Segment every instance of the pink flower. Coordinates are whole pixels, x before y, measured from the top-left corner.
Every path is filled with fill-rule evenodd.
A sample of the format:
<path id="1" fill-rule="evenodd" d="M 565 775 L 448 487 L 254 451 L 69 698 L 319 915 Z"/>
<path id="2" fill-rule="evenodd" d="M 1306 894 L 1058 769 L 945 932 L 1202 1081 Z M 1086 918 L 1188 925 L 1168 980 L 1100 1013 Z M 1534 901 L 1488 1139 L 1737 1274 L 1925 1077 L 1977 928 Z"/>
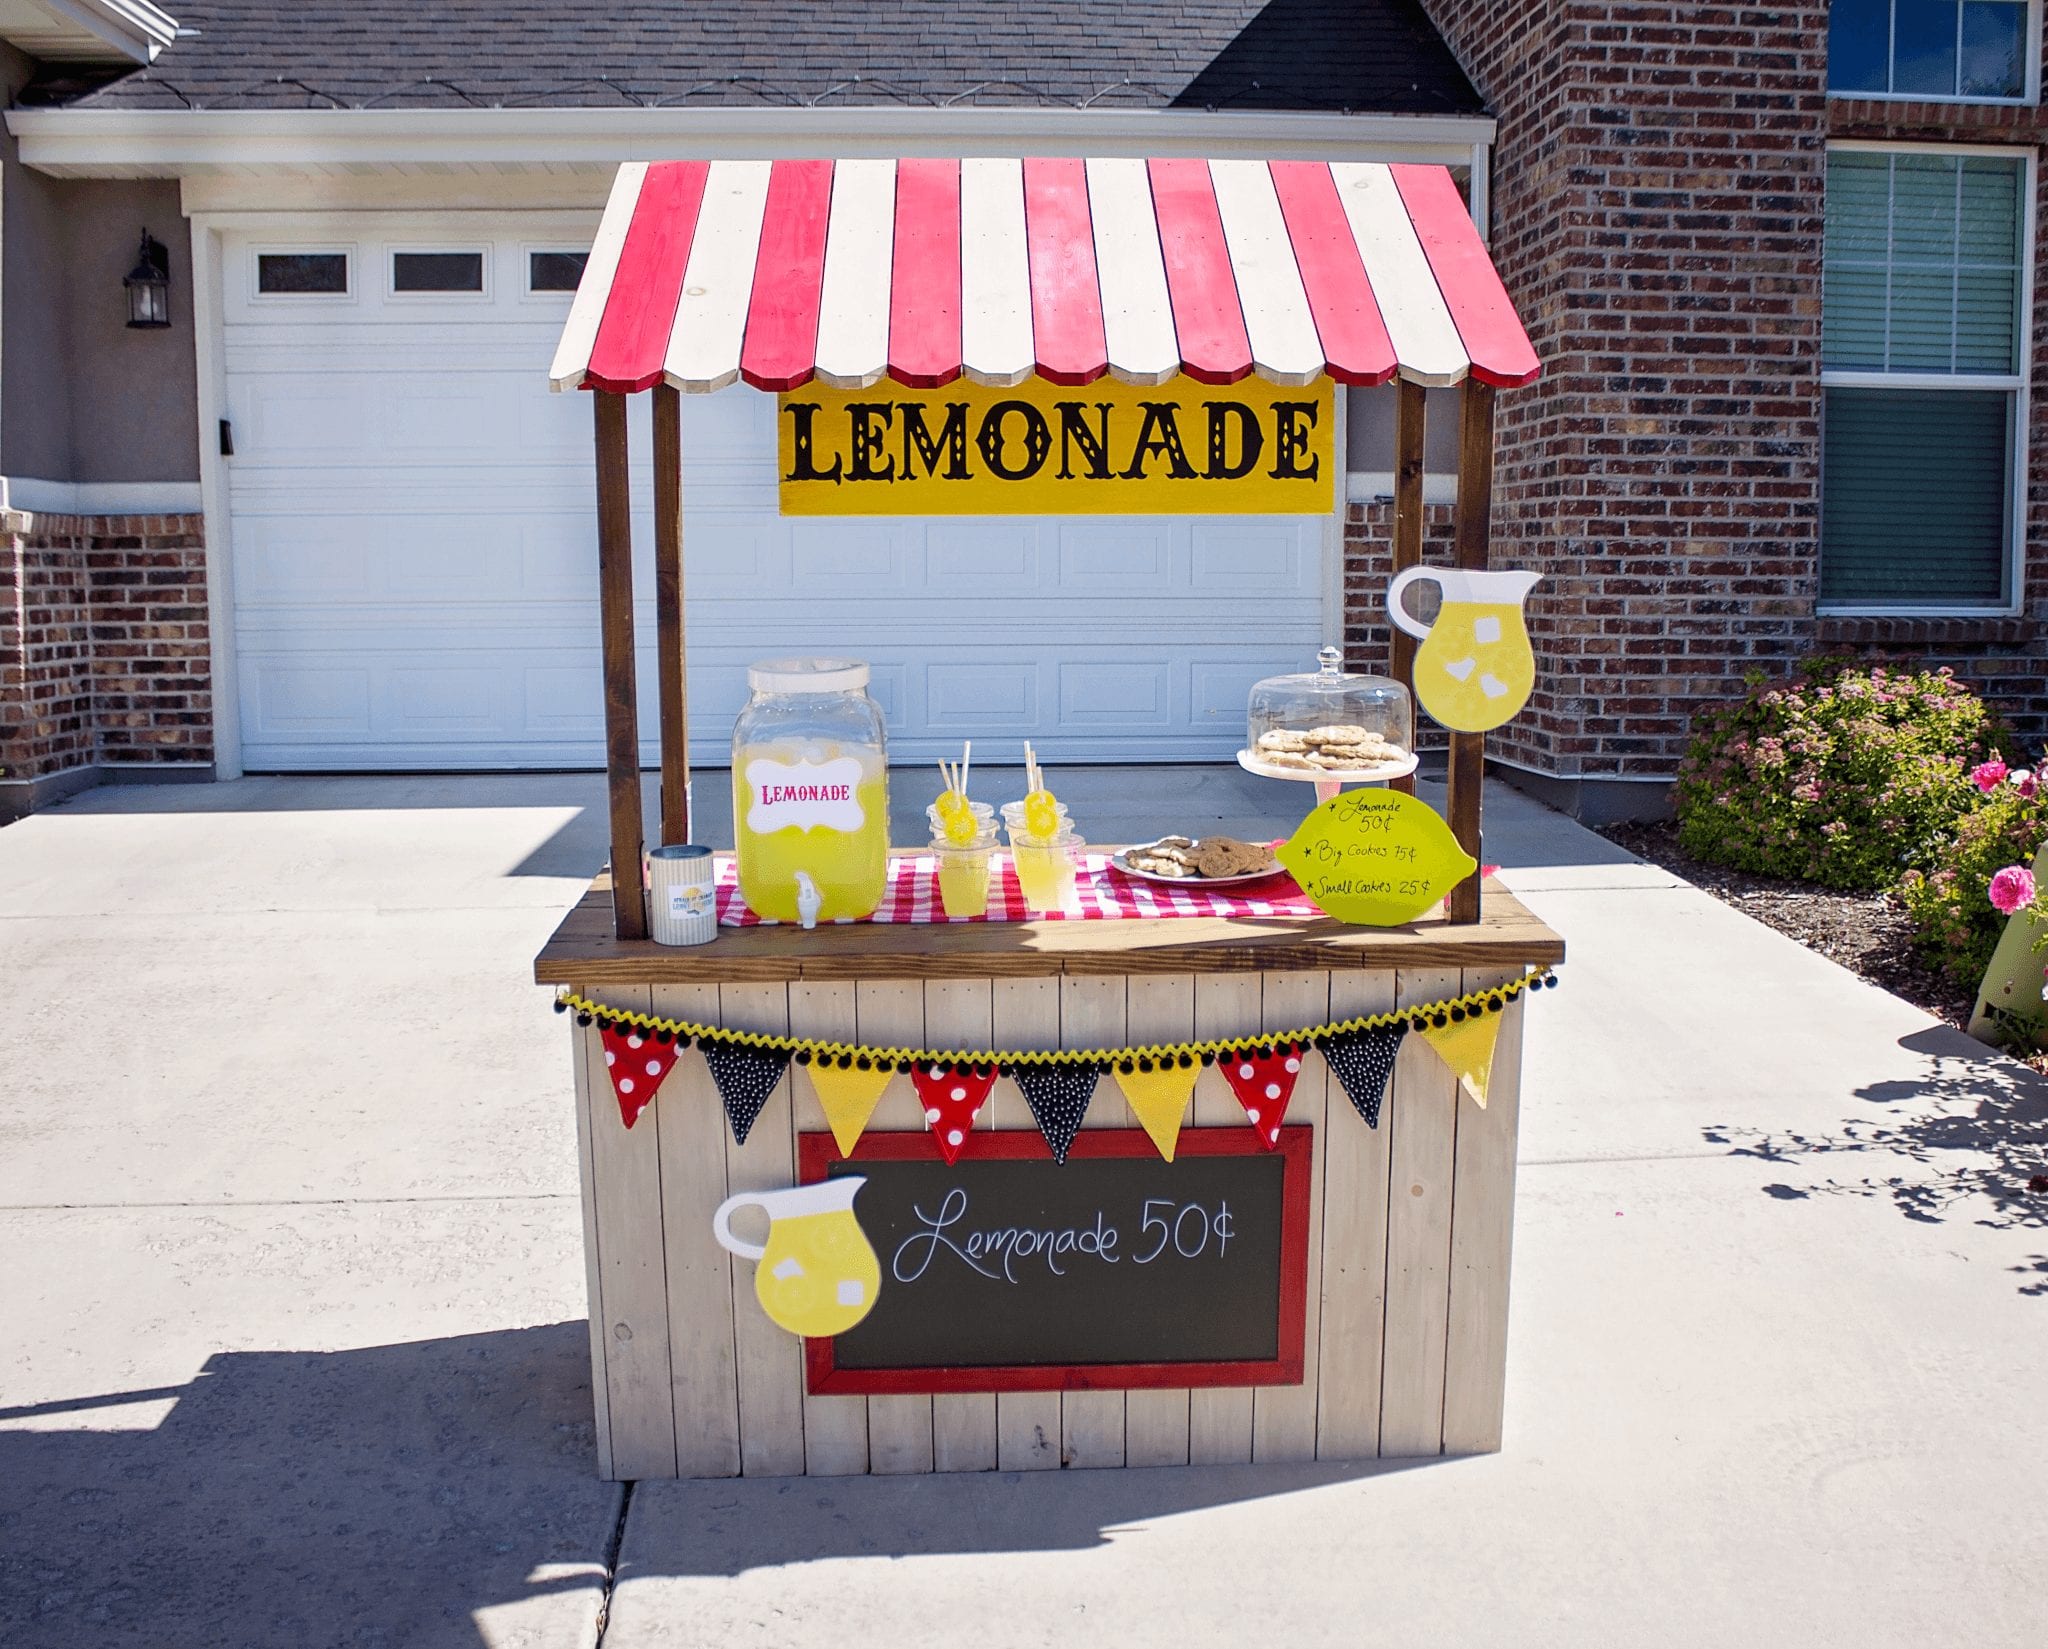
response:
<path id="1" fill-rule="evenodd" d="M 1995 908 L 2008 917 L 2032 904 L 2036 891 L 2035 880 L 2030 870 L 2025 866 L 2013 865 L 1999 870 L 1992 878 L 1988 889 L 1990 901 Z"/>
<path id="2" fill-rule="evenodd" d="M 2011 775 L 2010 782 L 2022 798 L 2031 799 L 2036 797 L 2038 789 L 2038 780 L 2036 774 L 2031 771 L 2023 770 Z"/>
<path id="3" fill-rule="evenodd" d="M 1989 795 L 2007 779 L 2009 769 L 2000 756 L 1995 755 L 1974 769 L 1971 774 L 1972 781 L 1983 794 Z"/>

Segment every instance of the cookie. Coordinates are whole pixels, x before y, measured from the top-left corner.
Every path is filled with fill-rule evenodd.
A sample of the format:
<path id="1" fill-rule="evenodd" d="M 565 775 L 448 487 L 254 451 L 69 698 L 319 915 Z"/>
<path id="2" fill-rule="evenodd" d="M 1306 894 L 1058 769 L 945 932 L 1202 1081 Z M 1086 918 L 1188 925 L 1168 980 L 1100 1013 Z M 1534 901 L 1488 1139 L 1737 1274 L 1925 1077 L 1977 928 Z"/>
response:
<path id="1" fill-rule="evenodd" d="M 1275 862 L 1270 847 L 1257 846 L 1232 838 L 1218 836 L 1205 838 L 1195 844 L 1193 857 L 1196 868 L 1206 877 L 1221 877 L 1241 875 L 1268 868 Z"/>
<path id="2" fill-rule="evenodd" d="M 1256 742 L 1256 749 L 1262 752 L 1301 752 L 1307 750 L 1313 742 L 1309 735 L 1297 731 L 1282 729 L 1274 729 L 1261 734 Z"/>
<path id="3" fill-rule="evenodd" d="M 1133 853 L 1128 858 L 1128 864 L 1133 869 L 1156 875 L 1177 879 L 1189 878 L 1198 874 L 1193 866 L 1175 858 L 1169 858 L 1162 855 Z"/>
<path id="4" fill-rule="evenodd" d="M 1262 751 L 1258 753 L 1261 762 L 1273 768 L 1306 771 L 1314 771 L 1317 765 L 1306 753 L 1288 751 Z"/>
<path id="5" fill-rule="evenodd" d="M 1321 726 L 1310 730 L 1306 737 L 1310 744 L 1322 746 L 1363 744 L 1379 740 L 1380 735 L 1358 726 L 1345 724 Z"/>

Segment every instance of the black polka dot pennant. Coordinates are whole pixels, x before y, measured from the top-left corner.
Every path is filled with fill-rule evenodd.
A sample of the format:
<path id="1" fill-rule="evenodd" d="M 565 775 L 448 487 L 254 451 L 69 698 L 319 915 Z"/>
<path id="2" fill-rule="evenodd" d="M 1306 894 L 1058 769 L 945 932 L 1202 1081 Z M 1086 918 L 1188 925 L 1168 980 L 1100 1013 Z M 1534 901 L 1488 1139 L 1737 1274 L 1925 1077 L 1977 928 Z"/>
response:
<path id="1" fill-rule="evenodd" d="M 1408 1027 L 1405 1020 L 1394 1024 L 1335 1034 L 1328 1039 L 1324 1055 L 1354 1105 L 1369 1127 L 1377 1128 L 1386 1087 Z"/>
<path id="2" fill-rule="evenodd" d="M 704 1059 L 718 1088 L 735 1140 L 743 1146 L 753 1125 L 788 1066 L 792 1051 L 706 1038 L 703 1044 Z"/>
<path id="3" fill-rule="evenodd" d="M 1099 1076 L 1093 1064 L 1057 1063 L 1018 1065 L 1009 1072 L 1023 1093 L 1040 1131 L 1057 1162 L 1064 1163 L 1088 1109 Z"/>

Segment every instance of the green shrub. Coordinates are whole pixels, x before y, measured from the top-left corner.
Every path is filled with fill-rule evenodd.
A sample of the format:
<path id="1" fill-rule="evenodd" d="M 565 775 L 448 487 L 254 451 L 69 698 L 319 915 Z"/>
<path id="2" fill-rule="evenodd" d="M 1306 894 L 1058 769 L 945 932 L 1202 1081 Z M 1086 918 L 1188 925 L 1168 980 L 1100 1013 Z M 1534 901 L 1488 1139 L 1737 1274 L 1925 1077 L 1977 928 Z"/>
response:
<path id="1" fill-rule="evenodd" d="M 1926 869 L 1908 871 L 1896 890 L 1913 922 L 1916 946 L 1926 958 L 1957 984 L 1973 989 L 1981 982 L 2007 920 L 1990 902 L 1988 891 L 1992 876 L 2008 865 L 2031 866 L 2048 835 L 2048 815 L 2039 796 L 2026 796 L 2009 783 L 2000 787 L 1960 821 L 1954 837 Z"/>
<path id="2" fill-rule="evenodd" d="M 1910 672 L 1822 657 L 1802 664 L 1793 678 L 1771 682 L 1753 675 L 1746 697 L 1701 714 L 1679 771 L 1676 800 L 1681 846 L 1698 861 L 1846 889 L 1873 890 L 1892 885 L 1906 868 L 1928 865 L 1977 797 L 1968 776 L 1991 729 L 1985 706 L 1948 671 Z"/>

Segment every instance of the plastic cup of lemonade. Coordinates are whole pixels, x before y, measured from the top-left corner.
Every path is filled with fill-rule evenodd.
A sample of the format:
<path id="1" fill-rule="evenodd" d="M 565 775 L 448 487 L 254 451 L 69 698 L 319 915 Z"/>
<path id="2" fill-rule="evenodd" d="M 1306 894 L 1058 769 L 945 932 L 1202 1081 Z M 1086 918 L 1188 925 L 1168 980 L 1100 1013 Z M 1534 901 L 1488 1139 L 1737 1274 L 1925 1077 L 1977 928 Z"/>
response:
<path id="1" fill-rule="evenodd" d="M 968 806 L 977 835 L 992 832 L 996 823 L 993 806 L 983 802 L 969 802 Z M 935 844 L 952 840 L 947 834 L 947 819 L 941 814 L 938 804 L 929 804 L 926 810 L 928 822 Z"/>
<path id="2" fill-rule="evenodd" d="M 1082 838 L 1067 828 L 1049 840 L 1037 840 L 1021 835 L 1015 827 L 1010 831 L 1010 848 L 1024 904 L 1032 910 L 1076 912 L 1080 909 L 1075 872 L 1086 845 Z"/>
<path id="3" fill-rule="evenodd" d="M 938 861 L 938 890 L 945 915 L 950 919 L 986 916 L 994 832 L 990 829 L 970 844 L 954 843 L 936 835 L 932 847 Z"/>

